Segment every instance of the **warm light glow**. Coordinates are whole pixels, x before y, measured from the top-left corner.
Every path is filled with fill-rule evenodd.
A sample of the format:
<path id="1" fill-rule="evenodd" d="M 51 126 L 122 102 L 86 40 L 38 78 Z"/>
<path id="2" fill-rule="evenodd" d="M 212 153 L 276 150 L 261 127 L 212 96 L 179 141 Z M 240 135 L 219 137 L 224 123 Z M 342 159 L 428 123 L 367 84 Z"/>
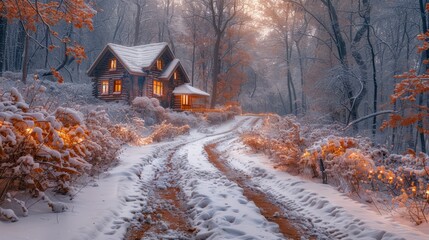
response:
<path id="1" fill-rule="evenodd" d="M 162 60 L 160 59 L 159 58 L 156 62 L 156 67 L 158 70 L 162 70 L 163 64 L 162 65 Z"/>
<path id="2" fill-rule="evenodd" d="M 122 89 L 122 81 L 120 80 L 115 80 L 114 83 L 114 93 L 121 93 Z"/>
<path id="3" fill-rule="evenodd" d="M 153 83 L 153 94 L 155 95 L 162 96 L 163 94 L 163 83 L 160 81 L 154 80 Z"/>
<path id="4" fill-rule="evenodd" d="M 310 157 L 310 152 L 307 151 L 306 150 L 302 156 L 302 158 Z"/>
<path id="5" fill-rule="evenodd" d="M 190 105 L 189 100 L 189 95 L 182 95 L 181 98 L 181 104 L 184 105 Z"/>
<path id="6" fill-rule="evenodd" d="M 117 66 L 117 60 L 116 59 L 112 59 L 110 62 L 110 70 L 116 70 Z"/>
<path id="7" fill-rule="evenodd" d="M 173 76 L 174 80 L 178 80 L 178 74 L 176 70 L 173 74 Z"/>
<path id="8" fill-rule="evenodd" d="M 102 94 L 108 94 L 109 90 L 109 82 L 108 80 L 104 80 L 103 82 L 102 80 Z"/>
<path id="9" fill-rule="evenodd" d="M 31 134 L 33 131 L 33 129 L 31 128 L 26 128 L 25 132 L 28 134 Z"/>

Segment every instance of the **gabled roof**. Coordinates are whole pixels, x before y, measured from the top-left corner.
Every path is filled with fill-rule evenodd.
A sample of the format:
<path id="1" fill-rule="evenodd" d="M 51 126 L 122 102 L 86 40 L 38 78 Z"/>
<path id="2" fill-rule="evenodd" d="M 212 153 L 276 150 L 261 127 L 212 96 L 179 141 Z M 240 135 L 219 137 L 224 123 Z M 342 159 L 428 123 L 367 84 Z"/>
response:
<path id="1" fill-rule="evenodd" d="M 174 95 L 194 95 L 205 96 L 209 97 L 211 95 L 201 90 L 191 86 L 190 84 L 186 83 L 184 84 L 179 86 L 174 89 L 173 92 Z"/>
<path id="2" fill-rule="evenodd" d="M 159 77 L 160 78 L 165 79 L 169 79 L 172 75 L 173 73 L 179 65 L 180 64 L 180 60 L 178 59 L 174 59 L 162 73 Z"/>
<path id="3" fill-rule="evenodd" d="M 190 83 L 189 78 L 179 59 L 174 59 L 164 70 L 159 77 L 161 79 L 170 79 L 174 72 L 178 67 L 183 73 L 185 82 Z"/>
<path id="4" fill-rule="evenodd" d="M 137 46 L 129 47 L 111 43 L 107 44 L 103 51 L 99 55 L 96 60 L 91 66 L 87 72 L 90 77 L 95 68 L 107 52 L 110 51 L 120 62 L 129 73 L 135 75 L 145 75 L 144 70 L 149 69 L 164 51 L 167 49 L 171 52 L 166 42 L 162 42 L 160 43 L 156 43 Z"/>

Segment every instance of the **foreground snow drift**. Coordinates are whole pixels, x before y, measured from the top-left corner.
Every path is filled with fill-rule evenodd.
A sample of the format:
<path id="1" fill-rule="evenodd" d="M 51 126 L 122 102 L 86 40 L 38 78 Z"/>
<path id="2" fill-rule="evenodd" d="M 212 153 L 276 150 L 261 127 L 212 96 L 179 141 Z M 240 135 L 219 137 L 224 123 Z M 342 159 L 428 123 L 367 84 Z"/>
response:
<path id="1" fill-rule="evenodd" d="M 7 239 L 22 240 L 27 239 L 36 240 L 77 239 L 75 240 L 94 239 L 120 239 L 124 234 L 127 227 L 127 223 L 133 216 L 133 210 L 138 206 L 145 201 L 145 196 L 142 196 L 142 187 L 146 181 L 152 177 L 151 156 L 153 149 L 149 147 L 137 148 L 127 148 L 122 155 L 120 165 L 100 176 L 100 178 L 83 187 L 72 201 L 64 196 L 50 196 L 52 200 L 64 202 L 67 204 L 69 211 L 58 214 L 51 214 L 45 203 L 39 202 L 29 208 L 30 213 L 28 217 L 22 217 L 18 223 L 10 223 L 0 222 L 0 239 Z"/>

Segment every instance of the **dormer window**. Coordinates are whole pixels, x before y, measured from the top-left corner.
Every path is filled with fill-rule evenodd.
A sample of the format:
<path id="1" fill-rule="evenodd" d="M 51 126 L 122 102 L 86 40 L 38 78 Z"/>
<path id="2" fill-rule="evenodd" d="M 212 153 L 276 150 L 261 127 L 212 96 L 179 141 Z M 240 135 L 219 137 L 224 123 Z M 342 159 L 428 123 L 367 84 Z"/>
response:
<path id="1" fill-rule="evenodd" d="M 110 64 L 110 69 L 109 70 L 111 71 L 116 70 L 117 66 L 117 60 L 115 59 L 111 59 Z"/>
<path id="2" fill-rule="evenodd" d="M 158 70 L 162 70 L 163 66 L 161 58 L 160 60 L 159 58 L 156 62 L 156 67 Z"/>
<path id="3" fill-rule="evenodd" d="M 178 80 L 178 74 L 176 70 L 173 74 L 173 78 L 174 80 Z"/>

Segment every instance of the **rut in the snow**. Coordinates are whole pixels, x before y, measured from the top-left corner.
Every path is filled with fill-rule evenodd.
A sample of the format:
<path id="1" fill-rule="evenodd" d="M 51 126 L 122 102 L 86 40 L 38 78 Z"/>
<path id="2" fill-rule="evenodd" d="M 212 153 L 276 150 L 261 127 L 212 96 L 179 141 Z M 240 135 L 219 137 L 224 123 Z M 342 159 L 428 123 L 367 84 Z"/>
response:
<path id="1" fill-rule="evenodd" d="M 283 209 L 275 204 L 262 192 L 256 189 L 251 187 L 248 183 L 248 177 L 237 173 L 228 166 L 220 159 L 219 154 L 215 150 L 217 144 L 208 144 L 204 148 L 207 153 L 209 161 L 224 174 L 229 180 L 234 182 L 243 189 L 243 194 L 250 200 L 254 202 L 257 207 L 261 210 L 261 214 L 268 220 L 277 223 L 280 231 L 285 237 L 293 239 L 301 239 L 302 232 L 297 229 L 289 220 L 283 217 L 284 216 Z M 311 239 L 311 236 L 306 236 Z"/>
<path id="2" fill-rule="evenodd" d="M 186 208 L 181 197 L 181 190 L 177 185 L 177 181 L 171 160 L 178 147 L 172 149 L 165 161 L 165 167 L 160 169 L 152 183 L 152 187 L 148 206 L 153 206 L 148 210 L 143 210 L 143 218 L 137 223 L 133 224 L 130 226 L 124 239 L 129 240 L 150 238 L 156 236 L 164 236 L 165 238 L 169 238 L 169 232 L 175 231 L 174 238 L 184 239 L 188 239 L 192 237 L 195 229 L 191 227 L 186 216 Z"/>

